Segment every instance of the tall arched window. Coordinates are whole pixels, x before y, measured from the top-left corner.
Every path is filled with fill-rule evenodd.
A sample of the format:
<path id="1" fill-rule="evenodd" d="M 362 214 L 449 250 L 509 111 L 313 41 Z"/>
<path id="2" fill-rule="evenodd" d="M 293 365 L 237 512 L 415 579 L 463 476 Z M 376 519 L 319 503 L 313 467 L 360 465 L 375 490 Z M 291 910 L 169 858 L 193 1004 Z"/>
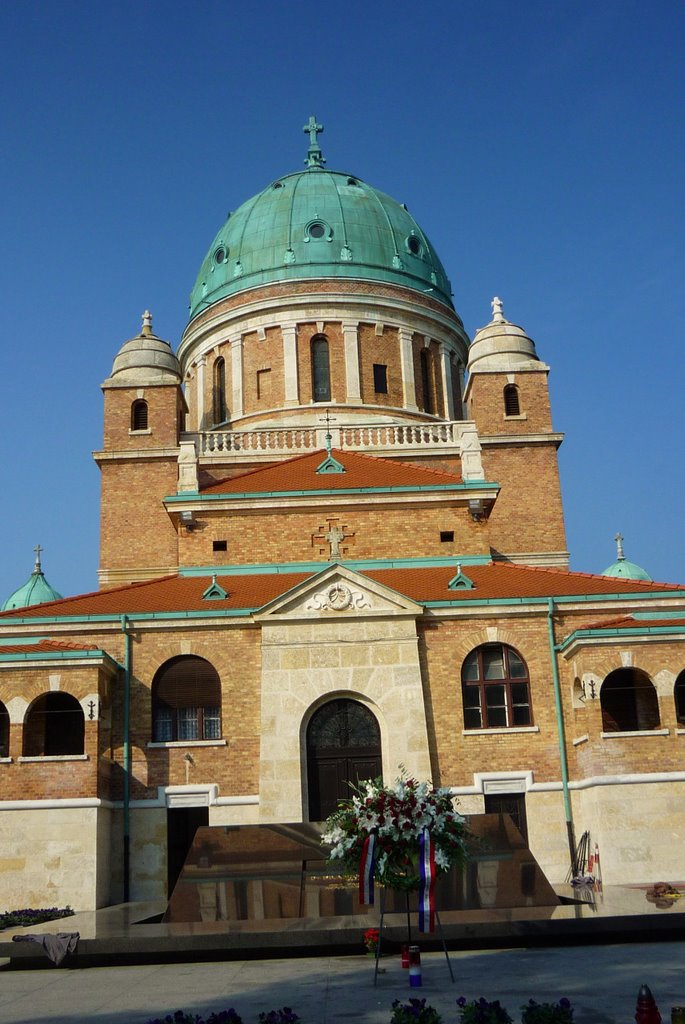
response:
<path id="1" fill-rule="evenodd" d="M 674 697 L 675 701 L 676 717 L 679 724 L 685 725 L 685 669 L 679 675 L 676 680 L 674 688 Z"/>
<path id="2" fill-rule="evenodd" d="M 146 401 L 142 399 L 138 399 L 133 402 L 131 408 L 131 430 L 135 431 L 148 430 L 148 405 Z"/>
<path id="3" fill-rule="evenodd" d="M 213 419 L 215 424 L 219 424 L 225 422 L 227 418 L 226 389 L 226 370 L 224 358 L 220 356 L 215 361 L 213 369 Z"/>
<path id="4" fill-rule="evenodd" d="M 603 681 L 600 692 L 600 699 L 602 714 L 602 727 L 604 732 L 624 732 L 647 731 L 659 728 L 660 719 L 657 694 L 654 686 L 648 675 L 639 669 L 629 668 L 623 668 L 612 671 Z"/>
<path id="5" fill-rule="evenodd" d="M 433 414 L 434 410 L 432 383 L 432 361 L 429 352 L 424 348 L 420 353 L 421 378 L 423 398 L 423 407 L 425 412 Z"/>
<path id="6" fill-rule="evenodd" d="M 84 715 L 80 704 L 72 695 L 62 692 L 51 692 L 42 695 L 35 700 L 29 709 L 26 716 L 23 735 L 23 754 L 28 757 L 78 755 L 84 753 Z"/>
<path id="7" fill-rule="evenodd" d="M 311 339 L 312 387 L 312 397 L 314 402 L 324 402 L 331 401 L 330 367 L 329 344 L 327 338 L 322 335 L 317 335 Z"/>
<path id="8" fill-rule="evenodd" d="M 503 397 L 504 395 L 504 408 L 506 416 L 516 416 L 520 415 L 520 409 L 519 392 L 518 387 L 514 384 L 507 384 L 504 388 Z"/>
<path id="9" fill-rule="evenodd" d="M 462 667 L 462 689 L 464 716 L 465 729 L 498 728 L 532 725 L 532 719 L 528 668 L 520 655 L 511 647 L 499 644 L 485 644 L 472 651 L 465 660 Z"/>
<path id="10" fill-rule="evenodd" d="M 0 757 L 9 757 L 9 715 L 4 703 L 0 702 Z"/>
<path id="11" fill-rule="evenodd" d="M 152 686 L 152 731 L 153 741 L 160 742 L 217 739 L 221 737 L 221 686 L 218 674 L 212 665 L 204 659 L 196 656 L 179 656 L 168 661 L 156 673 Z"/>

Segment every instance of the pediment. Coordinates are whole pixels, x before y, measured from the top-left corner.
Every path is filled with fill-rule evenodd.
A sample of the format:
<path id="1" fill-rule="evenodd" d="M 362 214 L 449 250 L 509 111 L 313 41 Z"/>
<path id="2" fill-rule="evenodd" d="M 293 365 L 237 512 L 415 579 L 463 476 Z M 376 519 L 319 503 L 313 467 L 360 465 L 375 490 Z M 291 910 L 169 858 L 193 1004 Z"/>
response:
<path id="1" fill-rule="evenodd" d="M 253 615 L 256 621 L 293 620 L 374 617 L 416 617 L 424 611 L 420 604 L 393 590 L 341 565 L 333 564 L 274 600 Z"/>

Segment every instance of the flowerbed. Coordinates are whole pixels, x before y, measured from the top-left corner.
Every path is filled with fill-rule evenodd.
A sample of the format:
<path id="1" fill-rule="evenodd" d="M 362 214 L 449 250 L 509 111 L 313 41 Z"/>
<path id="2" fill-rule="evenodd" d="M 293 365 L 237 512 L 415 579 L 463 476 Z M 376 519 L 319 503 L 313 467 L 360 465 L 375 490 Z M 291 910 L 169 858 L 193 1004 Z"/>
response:
<path id="1" fill-rule="evenodd" d="M 75 912 L 68 906 L 63 908 L 33 909 L 24 909 L 0 913 L 0 930 L 15 927 L 30 926 L 71 916 Z"/>

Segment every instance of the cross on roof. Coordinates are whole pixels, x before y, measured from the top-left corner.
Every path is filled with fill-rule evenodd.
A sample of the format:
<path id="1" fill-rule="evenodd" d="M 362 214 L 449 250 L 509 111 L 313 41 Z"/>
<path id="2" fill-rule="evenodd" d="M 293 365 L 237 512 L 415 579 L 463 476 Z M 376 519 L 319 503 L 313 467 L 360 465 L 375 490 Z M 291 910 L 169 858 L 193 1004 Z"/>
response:
<path id="1" fill-rule="evenodd" d="M 625 558 L 623 548 L 623 543 L 624 537 L 619 533 L 615 534 L 615 539 L 617 546 L 617 559 L 622 560 Z"/>
<path id="2" fill-rule="evenodd" d="M 325 420 L 327 428 L 327 432 L 325 436 L 326 444 L 326 449 L 329 456 L 331 455 L 332 443 L 332 436 L 330 430 L 330 426 L 331 422 L 336 422 L 338 418 L 330 416 L 330 412 L 327 408 L 325 415 Z M 323 422 L 324 418 L 319 417 L 320 421 Z"/>
<path id="3" fill-rule="evenodd" d="M 313 114 L 309 119 L 308 123 L 303 127 L 303 131 L 310 136 L 310 144 L 305 164 L 310 167 L 323 167 L 325 162 L 318 141 L 317 137 L 319 133 L 323 133 L 325 127 L 317 122 L 316 118 Z"/>
<path id="4" fill-rule="evenodd" d="M 36 555 L 35 563 L 34 568 L 34 573 L 42 573 L 40 555 L 44 549 L 38 544 L 33 549 Z"/>

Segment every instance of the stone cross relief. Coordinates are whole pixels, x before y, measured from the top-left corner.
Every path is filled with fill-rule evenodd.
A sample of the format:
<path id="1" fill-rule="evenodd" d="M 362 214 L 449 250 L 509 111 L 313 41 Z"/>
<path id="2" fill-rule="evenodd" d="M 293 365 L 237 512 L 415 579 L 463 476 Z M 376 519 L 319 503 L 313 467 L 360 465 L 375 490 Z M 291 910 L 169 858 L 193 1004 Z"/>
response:
<path id="1" fill-rule="evenodd" d="M 336 518 L 326 520 L 326 525 L 319 527 L 318 533 L 312 536 L 312 544 L 319 547 L 319 554 L 326 553 L 321 546 L 324 542 L 329 546 L 328 561 L 336 561 L 349 551 L 349 545 L 343 545 L 343 541 L 351 539 L 355 536 L 355 532 L 345 532 L 349 529 L 345 525 L 339 526 Z"/>

